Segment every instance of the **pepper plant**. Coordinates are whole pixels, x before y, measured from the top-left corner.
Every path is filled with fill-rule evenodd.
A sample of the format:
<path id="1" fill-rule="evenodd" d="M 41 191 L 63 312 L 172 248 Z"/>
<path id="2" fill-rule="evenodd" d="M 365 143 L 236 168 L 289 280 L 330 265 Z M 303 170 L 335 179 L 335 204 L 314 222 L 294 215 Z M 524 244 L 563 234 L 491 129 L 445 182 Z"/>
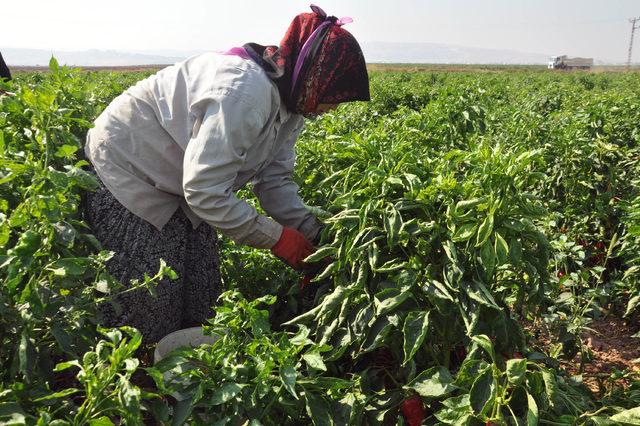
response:
<path id="1" fill-rule="evenodd" d="M 323 358 L 329 347 L 317 344 L 309 339 L 310 329 L 301 325 L 296 333 L 275 332 L 271 329 L 267 307 L 275 302 L 275 296 L 267 296 L 248 301 L 240 293 L 229 291 L 221 296 L 222 304 L 216 308 L 216 315 L 204 329 L 205 333 L 216 338 L 214 343 L 196 348 L 185 348 L 176 350 L 149 371 L 156 380 L 159 389 L 180 395 L 179 409 L 172 422 L 179 424 L 188 419 L 204 424 L 237 424 L 248 422 L 253 425 L 276 425 L 310 421 L 317 425 L 354 423 L 362 406 L 364 398 L 356 381 L 329 376 Z M 169 373 L 171 378 L 167 381 L 163 373 Z"/>

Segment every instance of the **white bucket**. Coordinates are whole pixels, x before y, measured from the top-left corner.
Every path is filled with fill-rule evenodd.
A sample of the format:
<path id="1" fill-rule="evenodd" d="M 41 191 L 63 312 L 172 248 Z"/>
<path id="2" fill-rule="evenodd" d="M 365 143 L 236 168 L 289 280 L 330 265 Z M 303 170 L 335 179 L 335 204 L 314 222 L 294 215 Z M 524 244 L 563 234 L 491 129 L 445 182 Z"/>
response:
<path id="1" fill-rule="evenodd" d="M 158 363 L 173 350 L 182 347 L 196 347 L 205 344 L 213 344 L 219 337 L 204 335 L 202 327 L 193 327 L 185 329 L 178 330 L 167 335 L 157 343 L 154 353 L 154 363 Z M 169 381 L 173 374 L 181 372 L 176 369 L 164 373 L 164 377 L 165 381 Z M 177 402 L 187 398 L 179 393 L 174 393 L 173 395 Z"/>

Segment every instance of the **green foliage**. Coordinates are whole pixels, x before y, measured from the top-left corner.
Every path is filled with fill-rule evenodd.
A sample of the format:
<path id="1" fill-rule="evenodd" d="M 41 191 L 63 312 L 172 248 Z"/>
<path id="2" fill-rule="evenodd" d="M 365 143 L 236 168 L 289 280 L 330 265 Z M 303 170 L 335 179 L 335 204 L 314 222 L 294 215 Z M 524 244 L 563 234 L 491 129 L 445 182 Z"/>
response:
<path id="1" fill-rule="evenodd" d="M 82 221 L 80 209 L 81 193 L 95 188 L 95 178 L 82 168 L 87 163 L 79 158 L 85 134 L 93 119 L 116 93 L 107 91 L 100 97 L 96 96 L 111 82 L 59 67 L 53 59 L 50 73 L 44 76 L 38 74 L 10 83 L 9 91 L 16 94 L 0 96 L 0 242 L 0 365 L 1 401 L 7 399 L 29 418 L 29 411 L 39 406 L 53 407 L 42 415 L 48 417 L 62 406 L 71 409 L 56 397 L 71 392 L 64 381 L 65 373 L 55 368 L 57 362 L 76 362 L 95 345 L 100 335 L 96 327 L 99 316 L 96 306 L 100 303 L 110 303 L 114 295 L 123 290 L 122 285 L 106 273 L 104 264 L 113 255 L 103 250 Z M 161 266 L 160 275 L 135 283 L 130 289 L 148 287 L 169 271 Z M 91 392 L 81 395 L 73 392 L 75 398 L 93 399 Z"/>
<path id="2" fill-rule="evenodd" d="M 268 312 L 265 308 L 276 301 L 272 295 L 248 301 L 238 292 L 226 292 L 221 296 L 222 304 L 216 308 L 216 315 L 205 328 L 205 333 L 217 338 L 214 344 L 193 348 L 178 349 L 150 370 L 160 389 L 179 393 L 184 400 L 185 414 L 201 421 L 233 424 L 248 421 L 252 424 L 274 425 L 310 421 L 314 424 L 344 424 L 359 414 L 362 397 L 354 381 L 325 376 L 326 369 L 323 355 L 329 348 L 309 340 L 309 328 L 301 326 L 296 333 L 271 331 Z M 171 378 L 167 381 L 162 373 L 171 373 Z"/>
<path id="3" fill-rule="evenodd" d="M 303 198 L 326 221 L 320 251 L 308 261 L 330 260 L 306 292 L 312 306 L 308 311 L 296 275 L 267 252 L 248 249 L 223 240 L 221 257 L 226 293 L 205 331 L 220 338 L 212 345 L 180 349 L 154 368 L 140 369 L 140 336 L 133 330 L 100 330 L 97 306 L 125 289 L 104 270 L 108 257 L 82 220 L 80 195 L 96 185 L 92 175 L 85 171 L 82 146 L 86 131 L 106 104 L 145 74 L 85 73 L 61 67 L 52 59 L 50 73 L 23 74 L 0 88 L 15 94 L 0 98 L 0 424 L 142 424 L 154 420 L 161 424 L 297 424 L 402 424 L 402 402 L 417 396 L 425 410 L 424 424 L 635 424 L 640 383 L 631 372 L 614 372 L 599 399 L 558 367 L 558 358 L 589 360 L 580 335 L 591 319 L 607 313 L 636 321 L 640 304 L 638 145 L 640 138 L 640 87 L 632 74 L 464 73 L 372 73 L 372 102 L 349 104 L 308 123 L 298 144 L 297 177 Z M 550 353 L 536 352 L 521 325 L 524 321 L 548 324 L 554 332 Z M 174 273 L 161 264 L 159 273 L 129 287 L 153 289 L 154 281 Z M 157 388 L 151 394 L 135 384 L 134 373 L 155 381 Z M 626 389 L 611 384 L 622 377 L 630 384 Z M 176 391 L 187 398 L 172 404 Z"/>

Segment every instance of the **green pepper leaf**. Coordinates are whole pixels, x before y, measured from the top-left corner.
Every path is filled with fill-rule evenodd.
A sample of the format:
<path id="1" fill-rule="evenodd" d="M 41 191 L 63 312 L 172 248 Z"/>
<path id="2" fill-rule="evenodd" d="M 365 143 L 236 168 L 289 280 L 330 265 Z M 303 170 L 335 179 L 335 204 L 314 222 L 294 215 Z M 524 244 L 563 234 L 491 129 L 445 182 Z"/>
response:
<path id="1" fill-rule="evenodd" d="M 224 384 L 219 388 L 215 390 L 209 402 L 211 406 L 220 405 L 226 403 L 235 397 L 241 391 L 243 386 L 236 383 L 229 382 Z"/>
<path id="2" fill-rule="evenodd" d="M 539 418 L 539 413 L 536 401 L 532 396 L 532 395 L 527 392 L 528 405 L 527 410 L 527 426 L 537 426 Z"/>
<path id="3" fill-rule="evenodd" d="M 9 426 L 18 425 L 23 425 L 27 424 L 25 414 L 22 408 L 18 403 L 12 402 L 0 402 L 0 424 Z"/>
<path id="4" fill-rule="evenodd" d="M 375 295 L 374 302 L 376 309 L 376 315 L 381 316 L 390 312 L 404 302 L 411 295 L 410 286 L 405 286 L 401 288 L 389 288 L 382 291 Z"/>
<path id="5" fill-rule="evenodd" d="M 470 401 L 474 413 L 478 415 L 486 415 L 492 406 L 497 393 L 497 387 L 495 379 L 493 376 L 493 367 L 489 365 L 474 382 L 470 391 Z"/>
<path id="6" fill-rule="evenodd" d="M 522 259 L 522 243 L 515 237 L 510 240 L 509 249 L 509 254 L 512 265 L 518 265 Z"/>
<path id="7" fill-rule="evenodd" d="M 498 231 L 495 235 L 495 251 L 498 265 L 504 264 L 508 262 L 509 254 L 509 247 L 507 243 L 500 233 Z"/>
<path id="8" fill-rule="evenodd" d="M 304 399 L 305 399 L 307 413 L 311 419 L 312 423 L 317 426 L 330 426 L 334 424 L 333 419 L 331 406 L 325 398 L 320 395 L 317 395 L 305 389 Z"/>
<path id="9" fill-rule="evenodd" d="M 419 394 L 420 396 L 428 398 L 439 398 L 448 394 L 455 390 L 453 383 L 454 380 L 449 371 L 443 367 L 433 367 L 421 373 L 404 388 L 405 389 L 412 390 Z"/>
<path id="10" fill-rule="evenodd" d="M 494 348 L 492 343 L 489 337 L 485 335 L 479 335 L 477 336 L 472 336 L 472 340 L 488 353 L 490 355 L 491 359 L 495 364 L 496 361 L 496 357 Z"/>
<path id="11" fill-rule="evenodd" d="M 386 210 L 384 217 L 384 226 L 387 237 L 387 241 L 389 248 L 393 248 L 397 244 L 401 228 L 403 223 L 402 218 L 400 214 L 395 207 L 391 206 Z"/>
<path id="12" fill-rule="evenodd" d="M 636 407 L 621 412 L 614 415 L 610 417 L 610 420 L 616 423 L 627 425 L 640 425 L 640 407 Z"/>
<path id="13" fill-rule="evenodd" d="M 489 279 L 492 275 L 495 267 L 496 261 L 496 257 L 493 244 L 488 239 L 482 246 L 480 252 L 481 263 L 485 270 L 485 276 Z"/>
<path id="14" fill-rule="evenodd" d="M 302 357 L 310 368 L 317 370 L 323 371 L 327 371 L 327 368 L 324 362 L 322 357 L 317 349 L 312 351 L 305 353 Z"/>
<path id="15" fill-rule="evenodd" d="M 403 364 L 405 364 L 412 359 L 415 354 L 423 343 L 427 333 L 429 324 L 429 311 L 413 311 L 408 314 L 405 320 L 403 329 L 404 341 L 404 359 Z"/>
<path id="16" fill-rule="evenodd" d="M 369 352 L 377 348 L 386 337 L 390 331 L 393 325 L 391 324 L 388 316 L 384 316 L 377 319 L 376 320 L 369 330 L 366 338 L 362 345 L 362 352 Z"/>
<path id="17" fill-rule="evenodd" d="M 463 242 L 467 241 L 473 237 L 476 233 L 477 228 L 477 224 L 473 223 L 466 223 L 459 227 L 451 238 L 452 242 Z"/>
<path id="18" fill-rule="evenodd" d="M 482 246 L 489 238 L 493 230 L 494 222 L 494 218 L 493 214 L 489 214 L 485 219 L 480 226 L 478 230 L 477 238 L 476 247 Z"/>
<path id="19" fill-rule="evenodd" d="M 98 418 L 89 420 L 88 425 L 91 426 L 115 426 L 111 419 L 107 416 L 103 416 Z"/>
<path id="20" fill-rule="evenodd" d="M 508 381 L 512 384 L 516 386 L 520 385 L 524 380 L 527 369 L 527 359 L 508 359 L 506 365 L 506 370 Z"/>
<path id="21" fill-rule="evenodd" d="M 295 386 L 297 377 L 297 373 L 295 369 L 292 365 L 285 365 L 280 368 L 280 378 L 282 383 L 289 393 L 296 399 L 298 399 L 298 397 L 295 390 Z"/>
<path id="22" fill-rule="evenodd" d="M 78 146 L 74 145 L 65 144 L 65 145 L 60 146 L 54 154 L 56 157 L 63 158 L 71 159 L 79 148 Z"/>

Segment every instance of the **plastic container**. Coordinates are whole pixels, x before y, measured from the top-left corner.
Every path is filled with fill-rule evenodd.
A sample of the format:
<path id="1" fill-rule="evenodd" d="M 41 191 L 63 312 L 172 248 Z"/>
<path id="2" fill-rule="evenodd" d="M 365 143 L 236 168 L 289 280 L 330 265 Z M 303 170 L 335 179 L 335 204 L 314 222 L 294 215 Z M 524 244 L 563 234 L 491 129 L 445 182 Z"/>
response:
<path id="1" fill-rule="evenodd" d="M 182 347 L 196 347 L 205 344 L 212 344 L 219 338 L 212 336 L 204 335 L 202 327 L 194 327 L 185 329 L 178 330 L 167 335 L 157 343 L 154 353 L 154 363 L 158 363 L 173 350 Z M 186 400 L 186 396 L 177 393 L 172 394 L 177 401 Z M 169 381 L 174 372 L 170 371 L 164 373 L 164 377 L 165 381 Z"/>

